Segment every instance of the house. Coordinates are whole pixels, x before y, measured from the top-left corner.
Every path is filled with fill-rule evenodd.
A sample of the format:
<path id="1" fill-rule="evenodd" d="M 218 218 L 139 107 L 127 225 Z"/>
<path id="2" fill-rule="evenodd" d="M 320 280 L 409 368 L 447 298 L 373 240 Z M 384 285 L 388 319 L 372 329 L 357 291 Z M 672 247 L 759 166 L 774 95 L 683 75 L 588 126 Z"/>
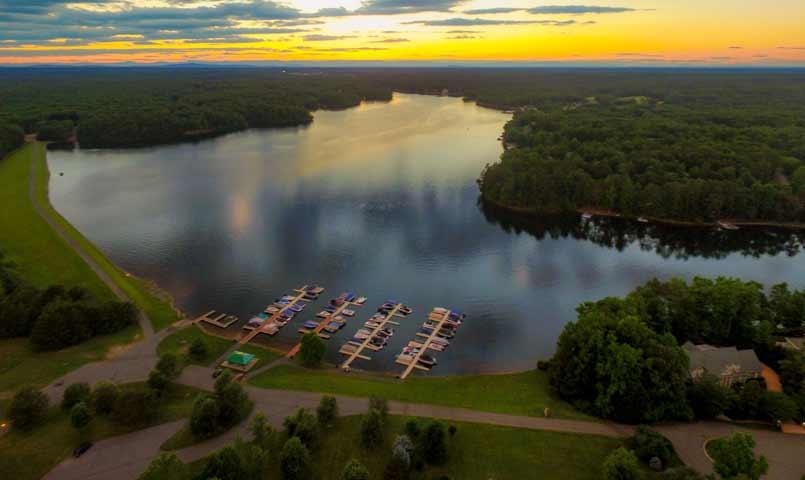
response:
<path id="1" fill-rule="evenodd" d="M 744 382 L 750 379 L 762 377 L 763 366 L 752 349 L 739 350 L 735 347 L 717 347 L 705 344 L 695 345 L 688 341 L 682 347 L 688 356 L 690 361 L 689 370 L 691 377 L 694 381 L 706 373 L 713 375 L 718 378 L 721 385 L 729 387 L 734 384 Z"/>
<path id="2" fill-rule="evenodd" d="M 246 372 L 257 363 L 257 358 L 251 354 L 239 351 L 236 351 L 230 354 L 222 366 L 228 368 L 242 372 Z"/>

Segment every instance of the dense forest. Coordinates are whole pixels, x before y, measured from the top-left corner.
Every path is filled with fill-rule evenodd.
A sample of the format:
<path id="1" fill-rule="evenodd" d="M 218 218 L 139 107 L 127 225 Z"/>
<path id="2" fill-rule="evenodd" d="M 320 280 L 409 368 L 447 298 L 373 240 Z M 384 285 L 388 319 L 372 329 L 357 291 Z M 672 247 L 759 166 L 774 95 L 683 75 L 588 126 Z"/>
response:
<path id="1" fill-rule="evenodd" d="M 788 351 L 776 345 L 780 333 L 785 331 L 800 332 L 805 324 L 805 291 L 790 290 L 786 284 L 774 285 L 767 295 L 760 284 L 727 278 L 709 279 L 697 278 L 689 283 L 676 278 L 666 282 L 653 280 L 635 290 L 625 298 L 610 298 L 579 306 L 577 321 L 568 324 L 559 338 L 556 354 L 546 366 L 553 386 L 561 396 L 582 409 L 598 416 L 634 423 L 697 418 L 711 418 L 725 412 L 734 418 L 749 418 L 771 421 L 805 418 L 805 358 L 801 352 Z M 721 387 L 714 378 L 692 383 L 688 376 L 688 358 L 680 346 L 686 341 L 754 349 L 760 359 L 780 373 L 785 393 L 766 392 L 765 387 L 754 381 L 731 388 Z"/>
<path id="2" fill-rule="evenodd" d="M 178 142 L 214 136 L 250 128 L 280 127 L 304 125 L 312 121 L 311 111 L 318 109 L 340 109 L 358 105 L 362 100 L 390 100 L 391 90 L 376 87 L 370 82 L 348 72 L 307 72 L 285 73 L 281 70 L 246 68 L 215 69 L 135 68 L 88 68 L 84 69 L 40 68 L 27 70 L 8 69 L 0 70 L 0 122 L 17 125 L 29 133 L 36 133 L 39 139 L 60 144 L 72 142 L 74 130 L 77 142 L 84 148 L 107 148 L 136 147 Z"/>
<path id="3" fill-rule="evenodd" d="M 27 284 L 9 263 L 4 262 L 0 251 L 0 338 L 16 338 L 27 337 L 35 350 L 44 351 L 57 350 L 81 343 L 93 337 L 116 332 L 136 323 L 138 313 L 133 304 L 113 301 L 100 302 L 84 289 L 79 287 L 66 288 L 60 285 L 54 285 L 42 290 Z"/>

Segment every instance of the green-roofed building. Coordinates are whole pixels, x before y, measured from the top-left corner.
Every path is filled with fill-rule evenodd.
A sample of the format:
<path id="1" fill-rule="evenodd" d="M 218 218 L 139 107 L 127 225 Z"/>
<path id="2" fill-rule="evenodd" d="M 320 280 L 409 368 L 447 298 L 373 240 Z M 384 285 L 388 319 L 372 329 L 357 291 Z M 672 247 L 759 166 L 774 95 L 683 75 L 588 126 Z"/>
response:
<path id="1" fill-rule="evenodd" d="M 255 360 L 255 355 L 239 351 L 236 351 L 227 357 L 226 364 L 235 368 L 244 369 L 248 369 L 252 365 Z"/>

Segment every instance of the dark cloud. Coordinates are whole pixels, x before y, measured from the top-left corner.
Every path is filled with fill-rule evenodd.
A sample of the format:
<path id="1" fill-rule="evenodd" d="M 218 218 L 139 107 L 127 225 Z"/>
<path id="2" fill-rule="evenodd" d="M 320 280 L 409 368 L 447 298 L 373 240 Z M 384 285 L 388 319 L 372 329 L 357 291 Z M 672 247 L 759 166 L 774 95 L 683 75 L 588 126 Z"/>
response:
<path id="1" fill-rule="evenodd" d="M 386 38 L 384 39 L 376 40 L 371 43 L 400 43 L 409 42 L 410 40 L 406 38 Z"/>
<path id="2" fill-rule="evenodd" d="M 364 0 L 361 7 L 354 11 L 355 14 L 404 14 L 424 12 L 433 12 L 448 11 L 464 2 L 464 0 Z"/>
<path id="3" fill-rule="evenodd" d="M 586 5 L 551 5 L 547 6 L 541 6 L 527 9 L 528 12 L 534 14 L 573 14 L 571 15 L 588 14 L 621 13 L 635 11 L 635 9 L 626 7 L 591 6 Z"/>
<path id="4" fill-rule="evenodd" d="M 340 40 L 344 39 L 355 38 L 351 35 L 337 35 L 315 34 L 303 35 L 302 39 L 309 42 L 332 41 Z"/>
<path id="5" fill-rule="evenodd" d="M 488 8 L 467 10 L 461 13 L 472 15 L 478 15 L 501 14 L 517 12 L 525 10 L 520 8 L 514 8 L 498 7 L 496 8 Z"/>

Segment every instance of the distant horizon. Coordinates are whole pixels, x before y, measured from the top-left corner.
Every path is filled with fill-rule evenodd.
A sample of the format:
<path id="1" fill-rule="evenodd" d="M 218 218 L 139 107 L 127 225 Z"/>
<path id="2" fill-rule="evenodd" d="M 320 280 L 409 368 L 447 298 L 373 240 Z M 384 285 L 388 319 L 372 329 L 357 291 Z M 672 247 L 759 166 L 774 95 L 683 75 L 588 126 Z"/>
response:
<path id="1" fill-rule="evenodd" d="M 195 62 L 231 63 L 346 62 L 422 62 L 525 65 L 698 66 L 805 67 L 805 3 L 801 0 L 779 0 L 770 4 L 716 0 L 584 0 L 350 0 L 56 0 L 16 1 L 0 0 L 0 65 L 71 64 L 118 65 L 122 63 L 149 64 Z"/>

